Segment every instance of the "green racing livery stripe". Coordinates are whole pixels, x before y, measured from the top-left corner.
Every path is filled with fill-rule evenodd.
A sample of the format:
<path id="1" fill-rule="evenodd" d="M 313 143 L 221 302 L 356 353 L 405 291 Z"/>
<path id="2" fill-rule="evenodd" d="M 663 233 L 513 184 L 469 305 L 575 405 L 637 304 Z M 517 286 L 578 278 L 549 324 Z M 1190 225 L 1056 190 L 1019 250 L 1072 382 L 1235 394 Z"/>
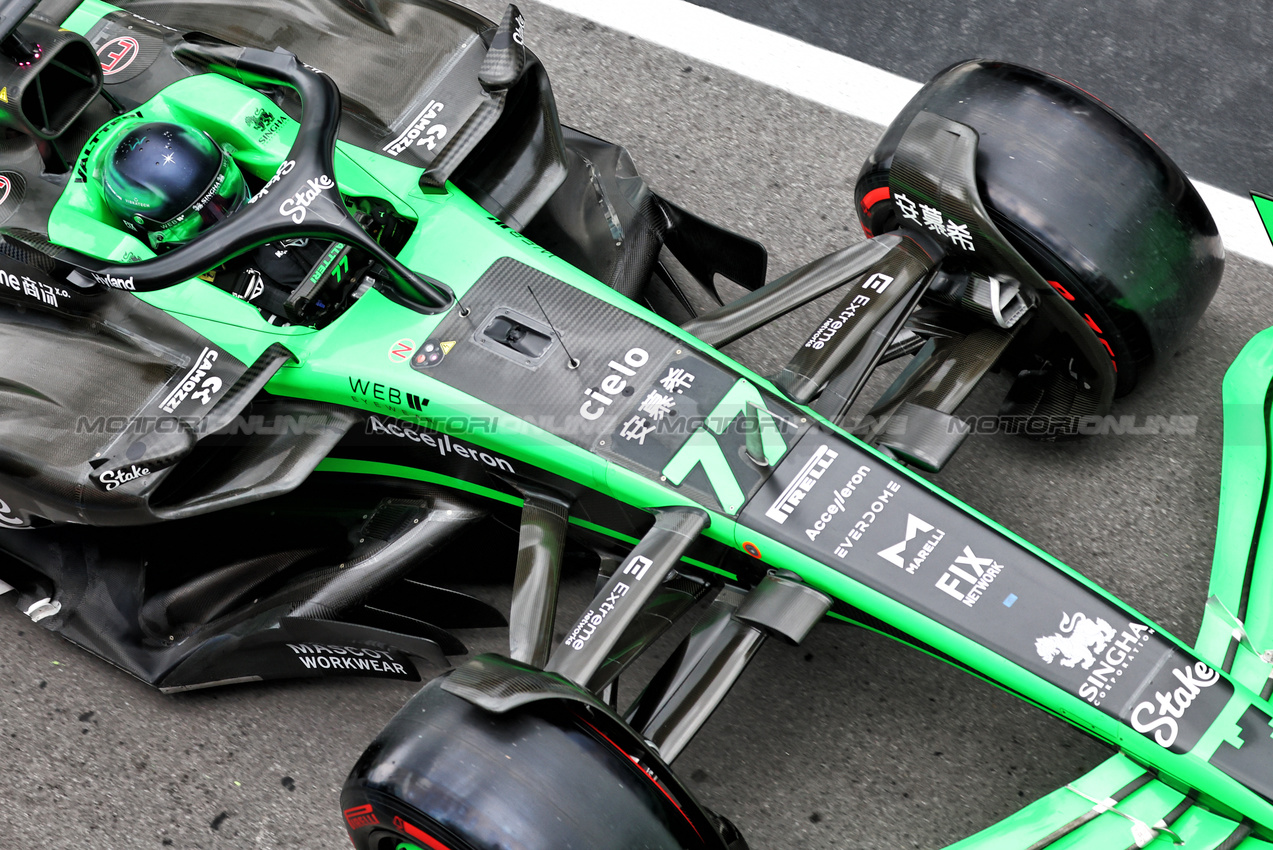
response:
<path id="1" fill-rule="evenodd" d="M 118 11 L 118 7 L 100 0 L 84 0 L 76 9 L 62 24 L 62 28 L 84 35 L 99 20 L 109 14 Z"/>

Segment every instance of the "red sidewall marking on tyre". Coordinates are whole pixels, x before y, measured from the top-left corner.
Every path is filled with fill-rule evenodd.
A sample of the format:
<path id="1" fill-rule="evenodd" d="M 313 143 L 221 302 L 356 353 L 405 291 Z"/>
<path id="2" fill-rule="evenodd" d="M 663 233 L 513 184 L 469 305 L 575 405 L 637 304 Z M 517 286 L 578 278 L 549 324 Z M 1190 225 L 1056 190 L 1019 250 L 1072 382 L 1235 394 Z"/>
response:
<path id="1" fill-rule="evenodd" d="M 1050 281 L 1047 282 L 1060 294 L 1068 301 L 1072 302 L 1076 300 L 1074 295 L 1073 295 L 1061 284 L 1057 281 Z"/>
<path id="2" fill-rule="evenodd" d="M 378 825 L 379 820 L 373 809 L 372 804 L 365 804 L 347 809 L 342 813 L 351 830 L 360 828 L 365 826 Z"/>
<path id="3" fill-rule="evenodd" d="M 637 767 L 638 771 L 650 781 L 678 811 L 697 836 L 701 839 L 701 833 L 679 803 L 657 779 L 646 772 L 637 759 L 628 753 L 619 745 L 594 725 L 581 718 L 576 718 L 600 736 Z"/>
<path id="4" fill-rule="evenodd" d="M 394 825 L 402 831 L 414 839 L 421 841 L 432 850 L 449 850 L 451 849 L 417 827 L 396 816 Z"/>
<path id="5" fill-rule="evenodd" d="M 1089 327 L 1097 336 L 1099 341 L 1108 352 L 1113 369 L 1117 374 L 1118 368 L 1116 356 L 1111 344 L 1106 340 L 1101 329 L 1089 314 L 1083 313 L 1083 317 Z M 1078 299 L 1057 281 L 1049 280 L 1048 283 L 1063 297 L 1068 301 L 1074 303 Z"/>
<path id="6" fill-rule="evenodd" d="M 862 206 L 863 212 L 868 214 L 873 206 L 880 201 L 884 200 L 891 197 L 890 187 L 879 187 L 867 193 L 862 199 Z"/>

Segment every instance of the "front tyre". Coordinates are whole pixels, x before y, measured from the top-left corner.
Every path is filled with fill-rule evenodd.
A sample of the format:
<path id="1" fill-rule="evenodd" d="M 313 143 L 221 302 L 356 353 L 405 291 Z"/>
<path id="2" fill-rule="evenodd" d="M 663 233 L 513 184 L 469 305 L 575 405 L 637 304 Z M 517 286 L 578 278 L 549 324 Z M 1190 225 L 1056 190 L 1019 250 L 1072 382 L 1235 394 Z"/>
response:
<path id="1" fill-rule="evenodd" d="M 581 703 L 550 701 L 495 715 L 441 689 L 442 679 L 434 679 L 410 700 L 362 755 L 347 780 L 341 797 L 343 814 L 354 846 L 360 850 L 398 850 L 415 847 L 431 850 L 553 850 L 607 848 L 662 850 L 745 850 L 746 845 L 729 824 L 702 809 L 662 763 L 631 731 L 606 714 Z"/>
<path id="2" fill-rule="evenodd" d="M 1222 274 L 1224 253 L 1214 221 L 1186 175 L 1151 139 L 1089 93 L 1048 74 L 1008 63 L 977 60 L 954 65 L 935 76 L 908 104 L 889 127 L 859 174 L 856 190 L 857 209 L 868 234 L 881 234 L 903 223 L 887 186 L 897 145 L 917 115 L 926 111 L 971 127 L 978 135 L 976 166 L 977 189 L 993 223 L 1020 254 L 1056 290 L 1096 338 L 1115 369 L 1114 396 L 1126 395 L 1172 354 L 1211 300 Z M 1087 370 L 1062 334 L 1052 333 L 1036 319 L 1005 357 L 1014 372 L 1030 373 L 1009 401 L 1021 410 L 1077 410 L 1065 397 L 1074 394 L 1071 376 L 1080 380 Z"/>

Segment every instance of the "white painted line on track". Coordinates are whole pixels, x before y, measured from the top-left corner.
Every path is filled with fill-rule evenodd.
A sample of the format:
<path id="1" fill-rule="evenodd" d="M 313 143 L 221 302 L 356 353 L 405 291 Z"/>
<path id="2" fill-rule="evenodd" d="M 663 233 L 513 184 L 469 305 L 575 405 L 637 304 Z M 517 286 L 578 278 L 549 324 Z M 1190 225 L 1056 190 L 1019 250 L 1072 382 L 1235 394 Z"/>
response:
<path id="1" fill-rule="evenodd" d="M 921 84 L 847 57 L 680 0 L 540 0 L 548 5 L 725 69 L 845 113 L 886 126 L 908 100 L 919 90 Z"/>
<path id="2" fill-rule="evenodd" d="M 672 50 L 846 114 L 886 126 L 922 84 L 850 58 L 680 0 L 640 0 L 630 3 L 613 0 L 538 0 L 544 4 Z M 1273 266 L 1273 246 L 1250 199 L 1195 180 L 1195 185 L 1215 219 L 1226 250 Z M 1252 187 L 1272 193 L 1273 187 Z"/>

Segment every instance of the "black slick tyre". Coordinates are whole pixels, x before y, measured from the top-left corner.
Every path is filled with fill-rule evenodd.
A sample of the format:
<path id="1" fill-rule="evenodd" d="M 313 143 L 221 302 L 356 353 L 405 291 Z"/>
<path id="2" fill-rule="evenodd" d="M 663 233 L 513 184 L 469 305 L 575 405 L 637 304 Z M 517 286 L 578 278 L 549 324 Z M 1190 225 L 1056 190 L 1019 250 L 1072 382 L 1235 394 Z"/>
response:
<path id="1" fill-rule="evenodd" d="M 632 733 L 613 718 L 577 702 L 547 701 L 500 714 L 489 712 L 443 690 L 436 678 L 407 703 L 358 760 L 342 791 L 342 811 L 354 846 L 360 850 L 397 850 L 401 846 L 443 850 L 563 850 L 567 848 L 681 849 L 745 850 L 746 845 L 726 823 L 698 806 L 667 768 Z"/>
<path id="2" fill-rule="evenodd" d="M 1147 136 L 1093 96 L 1056 77 L 1009 63 L 975 60 L 951 66 L 925 85 L 892 123 L 861 170 L 856 187 L 857 209 L 867 234 L 880 234 L 899 227 L 899 213 L 888 190 L 890 166 L 900 139 L 921 110 L 973 127 L 978 136 L 976 167 L 978 192 L 998 230 L 1082 318 L 1112 362 L 1116 373 L 1114 395 L 1124 396 L 1175 351 L 1213 296 L 1223 271 L 1223 248 L 1213 219 L 1185 173 Z M 1039 388 L 1062 383 L 1038 380 L 1040 370 L 1082 384 L 1085 370 L 1067 339 L 1037 321 L 1005 355 L 1001 366 L 1034 375 L 1016 393 L 1016 405 L 1055 412 L 1066 405 Z M 1081 399 L 1072 412 L 1083 412 Z"/>

